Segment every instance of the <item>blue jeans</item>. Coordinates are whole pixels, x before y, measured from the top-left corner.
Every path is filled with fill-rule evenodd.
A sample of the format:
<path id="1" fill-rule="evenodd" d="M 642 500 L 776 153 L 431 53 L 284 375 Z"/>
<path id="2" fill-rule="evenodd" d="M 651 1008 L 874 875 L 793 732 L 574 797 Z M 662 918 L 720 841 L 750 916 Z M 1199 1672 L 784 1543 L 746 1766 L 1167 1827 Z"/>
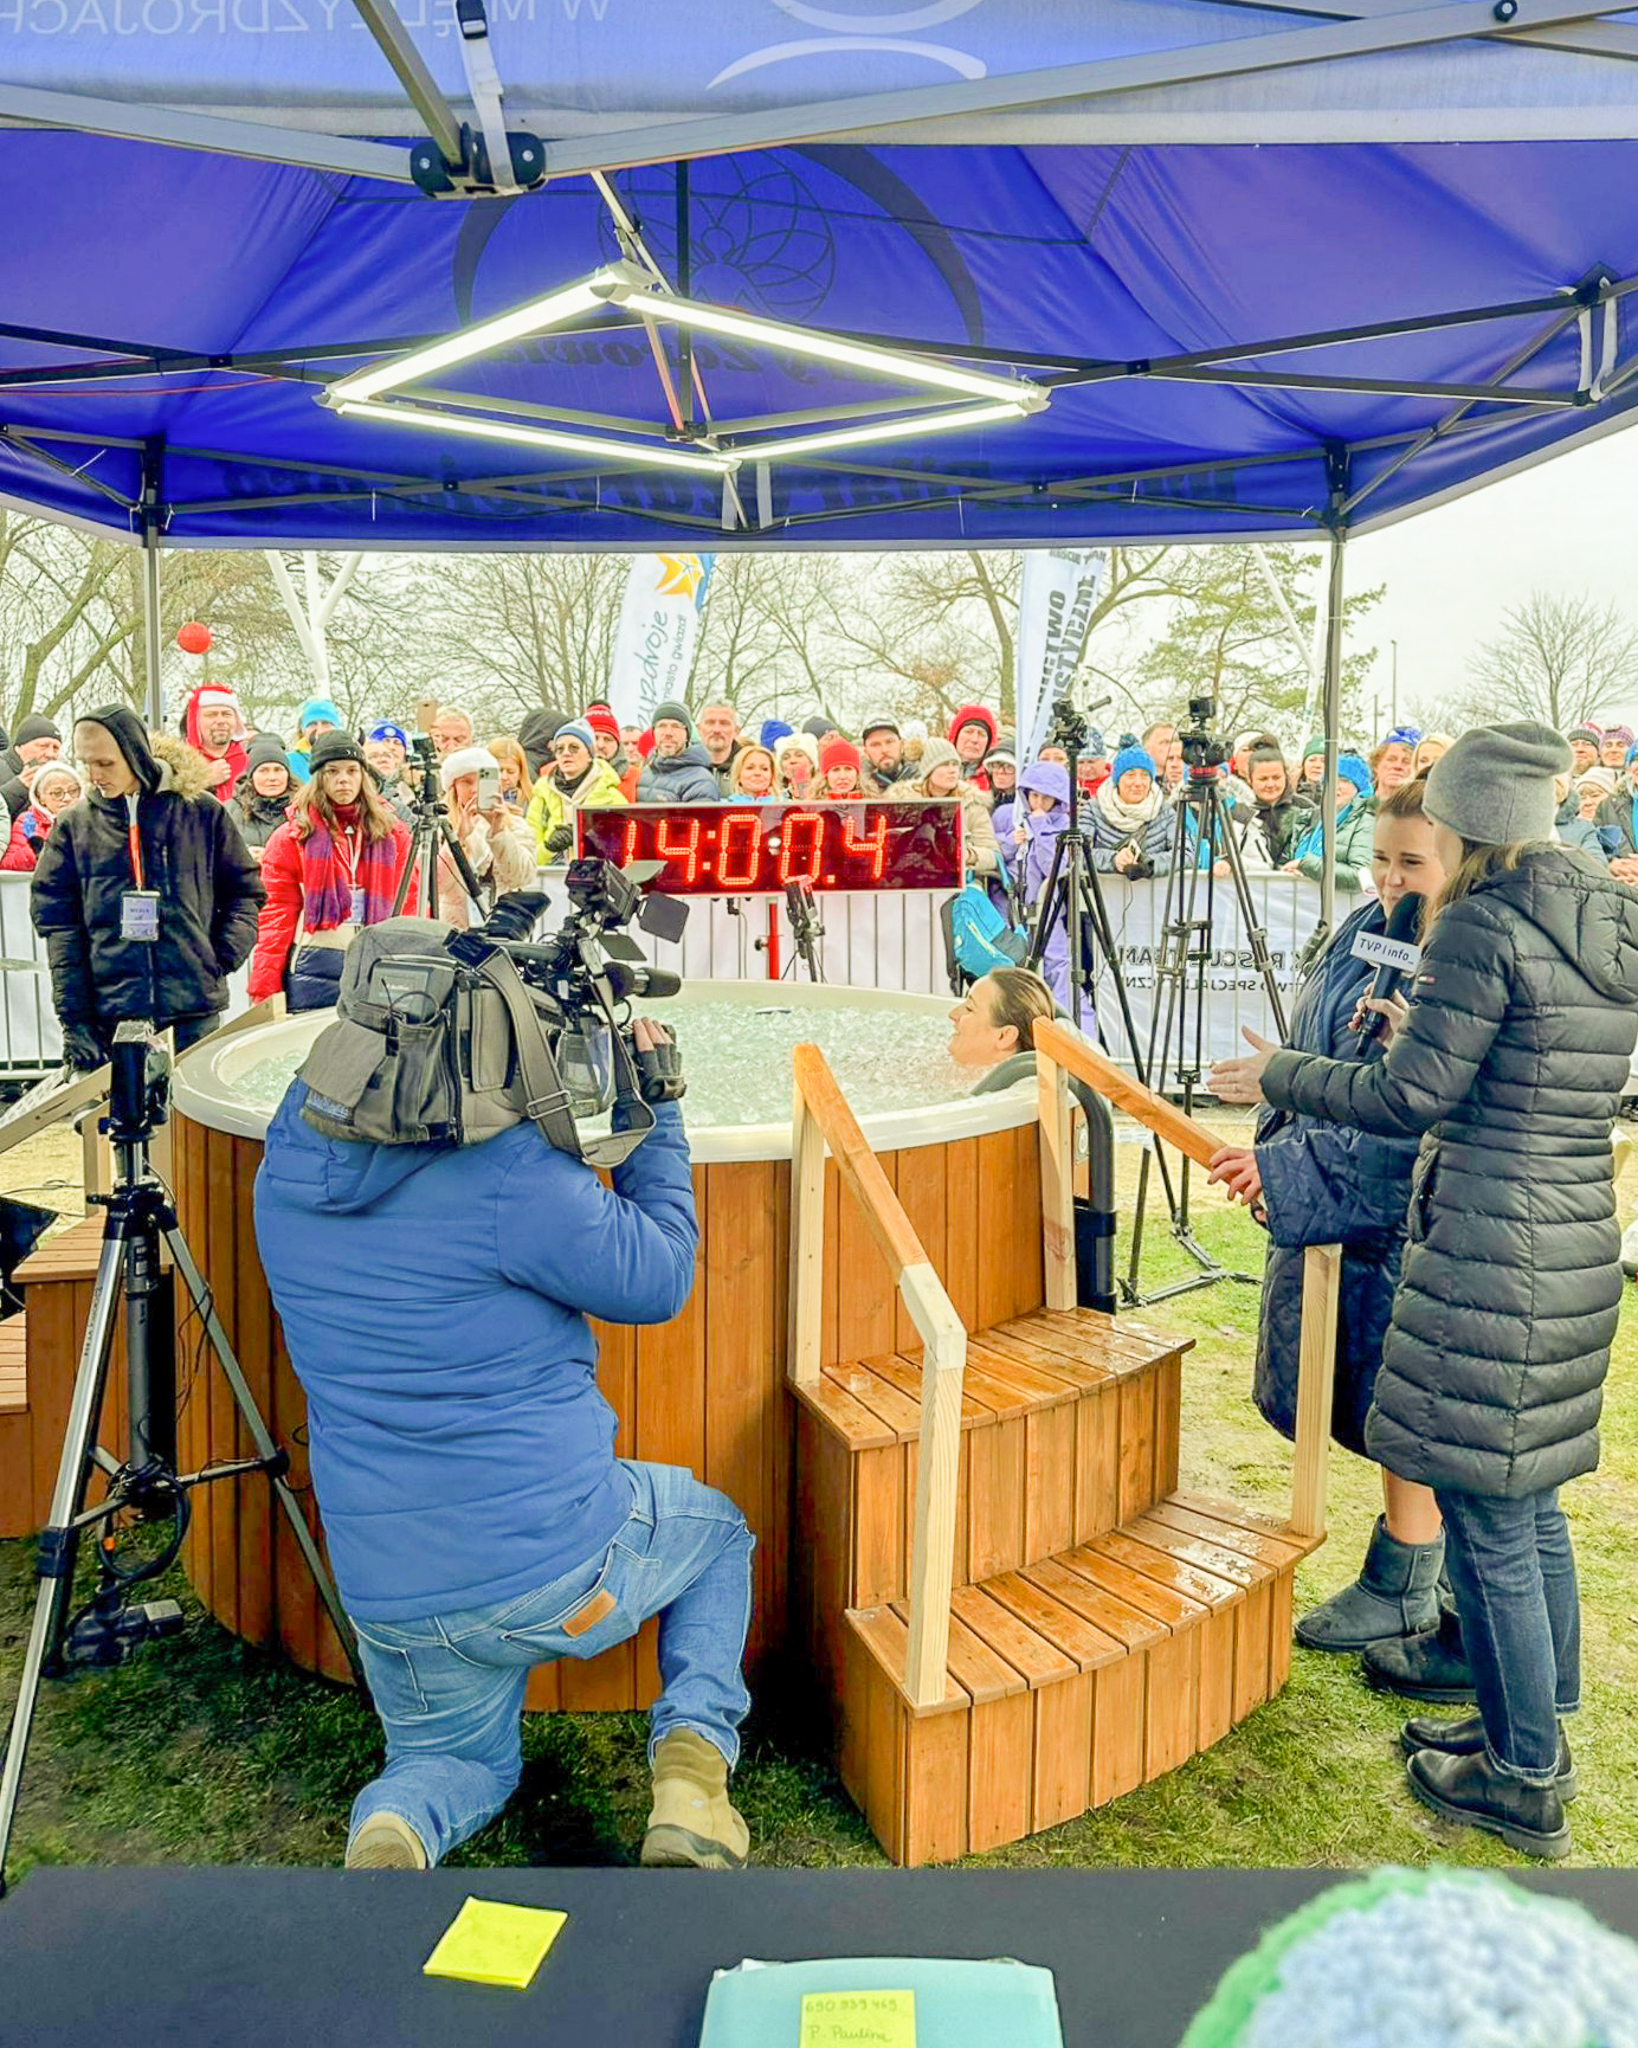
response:
<path id="1" fill-rule="evenodd" d="M 1491 1762 L 1504 1774 L 1533 1783 L 1552 1784 L 1557 1772 L 1559 1717 L 1573 1713 L 1580 1703 L 1580 1613 L 1575 1567 L 1567 1525 L 1555 1491 L 1509 1500 L 1435 1489 L 1446 1532 L 1446 1560 Z"/>
<path id="2" fill-rule="evenodd" d="M 750 1706 L 740 1667 L 750 1616 L 752 1535 L 735 1504 L 682 1468 L 620 1460 L 633 1488 L 631 1515 L 611 1543 L 579 1567 L 528 1594 L 495 1605 L 405 1622 L 355 1622 L 365 1670 L 387 1743 L 387 1767 L 354 1800 L 351 1831 L 377 1811 L 389 1811 L 410 1823 L 434 1864 L 498 1813 L 517 1785 L 521 1768 L 521 1707 L 530 1668 L 564 1657 L 588 1659 L 632 1637 L 647 1617 L 660 1615 L 658 1654 L 663 1690 L 650 1710 L 649 1756 L 666 1733 L 687 1727 L 710 1741 L 733 1767 L 738 1757 L 738 1728 Z"/>

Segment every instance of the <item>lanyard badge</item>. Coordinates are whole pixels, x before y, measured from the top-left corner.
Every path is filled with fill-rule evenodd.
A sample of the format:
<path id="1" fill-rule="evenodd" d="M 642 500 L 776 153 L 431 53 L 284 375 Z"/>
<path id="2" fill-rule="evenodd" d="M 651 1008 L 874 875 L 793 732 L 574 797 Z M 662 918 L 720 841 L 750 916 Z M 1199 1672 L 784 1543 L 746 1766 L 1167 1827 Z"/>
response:
<path id="1" fill-rule="evenodd" d="M 125 892 L 121 898 L 121 935 L 124 940 L 151 944 L 157 942 L 159 935 L 159 913 L 160 897 L 158 892 L 137 889 Z"/>

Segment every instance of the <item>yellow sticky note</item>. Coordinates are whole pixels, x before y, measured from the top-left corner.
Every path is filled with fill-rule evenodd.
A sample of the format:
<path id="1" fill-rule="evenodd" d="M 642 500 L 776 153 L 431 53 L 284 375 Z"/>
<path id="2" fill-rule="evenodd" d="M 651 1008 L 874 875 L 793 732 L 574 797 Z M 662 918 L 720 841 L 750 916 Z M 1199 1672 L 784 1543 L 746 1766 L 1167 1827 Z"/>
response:
<path id="1" fill-rule="evenodd" d="M 803 1996 L 799 2048 L 916 2048 L 915 1993 L 911 1990 L 863 1990 L 810 1993 Z"/>
<path id="2" fill-rule="evenodd" d="M 567 1920 L 566 1912 L 533 1908 L 469 1897 L 423 1966 L 424 1973 L 519 1988 L 527 1987 Z"/>

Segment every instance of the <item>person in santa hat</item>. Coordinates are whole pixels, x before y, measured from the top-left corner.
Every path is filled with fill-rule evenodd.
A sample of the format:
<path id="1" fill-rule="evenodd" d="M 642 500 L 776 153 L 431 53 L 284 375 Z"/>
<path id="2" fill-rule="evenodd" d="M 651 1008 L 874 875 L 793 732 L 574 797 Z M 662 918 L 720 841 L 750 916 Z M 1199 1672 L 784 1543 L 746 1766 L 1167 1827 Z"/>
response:
<path id="1" fill-rule="evenodd" d="M 235 693 L 223 684 L 206 681 L 195 687 L 186 701 L 183 726 L 184 738 L 204 757 L 207 765 L 207 789 L 224 804 L 231 800 L 247 767 L 246 729 Z"/>

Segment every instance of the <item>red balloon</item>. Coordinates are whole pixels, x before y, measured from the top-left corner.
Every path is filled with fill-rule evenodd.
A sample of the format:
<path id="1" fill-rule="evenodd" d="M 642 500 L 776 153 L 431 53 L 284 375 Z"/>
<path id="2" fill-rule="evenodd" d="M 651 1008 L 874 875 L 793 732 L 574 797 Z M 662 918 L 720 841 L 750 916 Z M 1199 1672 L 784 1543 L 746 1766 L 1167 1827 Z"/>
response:
<path id="1" fill-rule="evenodd" d="M 213 636 L 209 627 L 199 622 L 188 622 L 181 626 L 176 636 L 177 645 L 186 653 L 192 655 L 202 655 L 212 646 Z"/>

